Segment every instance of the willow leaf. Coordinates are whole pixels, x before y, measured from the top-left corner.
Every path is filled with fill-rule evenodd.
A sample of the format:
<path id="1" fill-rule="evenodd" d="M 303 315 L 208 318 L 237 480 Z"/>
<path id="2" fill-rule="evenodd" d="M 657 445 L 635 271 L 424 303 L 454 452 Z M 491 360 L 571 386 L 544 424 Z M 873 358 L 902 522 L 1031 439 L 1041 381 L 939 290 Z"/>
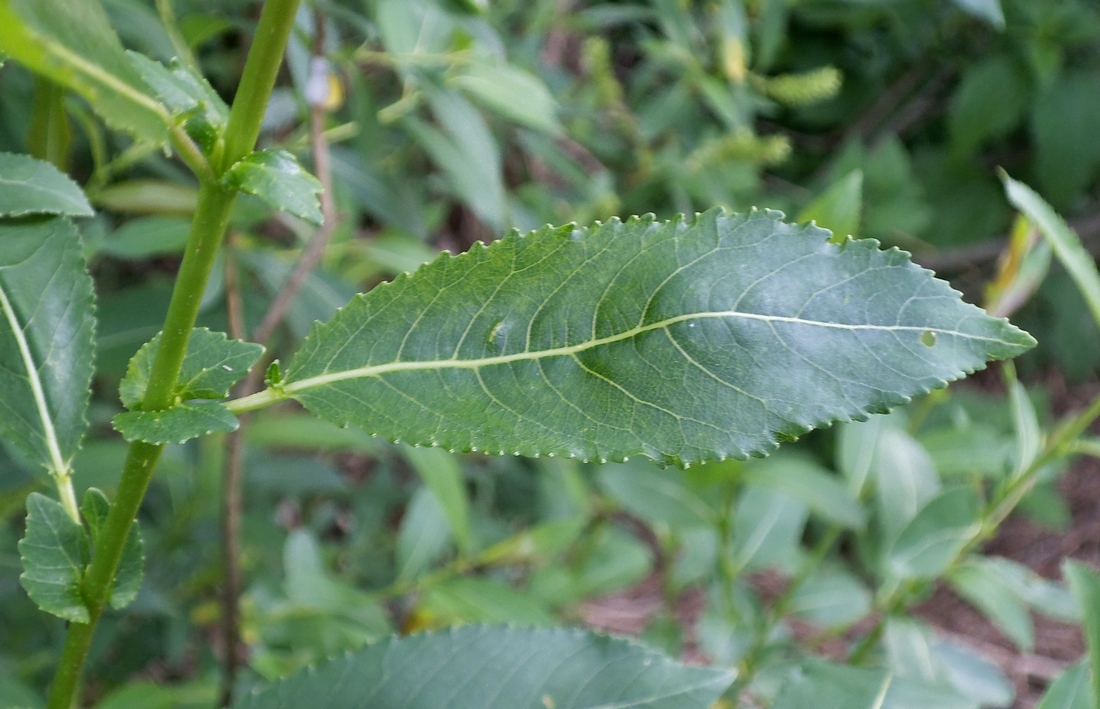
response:
<path id="1" fill-rule="evenodd" d="M 93 216 L 94 212 L 80 188 L 73 180 L 50 163 L 25 155 L 0 152 L 0 216 L 8 217 L 32 214 L 50 214 L 80 216 Z"/>
<path id="2" fill-rule="evenodd" d="M 314 704 L 322 696 L 327 709 L 356 709 L 369 706 L 397 709 L 708 709 L 731 682 L 733 675 L 723 670 L 685 666 L 628 641 L 572 630 L 465 626 L 451 631 L 392 638 L 296 674 L 234 704 L 233 709 L 296 709 Z"/>
<path id="3" fill-rule="evenodd" d="M 93 368 L 94 303 L 92 281 L 86 270 L 80 240 L 75 228 L 65 217 L 28 217 L 17 220 L 0 220 L 0 434 L 54 474 L 65 479 L 87 425 L 85 419 Z"/>
<path id="4" fill-rule="evenodd" d="M 169 116 L 164 107 L 144 90 L 143 82 L 128 60 L 119 39 L 98 0 L 0 0 L 0 50 L 31 69 L 82 95 L 109 125 L 131 133 L 137 138 L 163 142 L 167 134 Z"/>
<path id="5" fill-rule="evenodd" d="M 825 229 L 787 225 L 775 211 L 730 216 L 716 209 L 689 221 L 658 222 L 650 216 L 586 228 L 545 228 L 527 235 L 515 234 L 457 257 L 446 256 L 355 299 L 328 323 L 314 327 L 277 389 L 231 405 L 234 412 L 293 396 L 316 414 L 342 425 L 353 423 L 385 438 L 457 450 L 619 460 L 642 453 L 660 462 L 681 465 L 763 453 L 813 427 L 886 410 L 981 367 L 988 359 L 1013 357 L 1034 345 L 1034 339 L 1002 319 L 990 318 L 897 249 L 881 251 L 873 240 L 831 244 Z"/>

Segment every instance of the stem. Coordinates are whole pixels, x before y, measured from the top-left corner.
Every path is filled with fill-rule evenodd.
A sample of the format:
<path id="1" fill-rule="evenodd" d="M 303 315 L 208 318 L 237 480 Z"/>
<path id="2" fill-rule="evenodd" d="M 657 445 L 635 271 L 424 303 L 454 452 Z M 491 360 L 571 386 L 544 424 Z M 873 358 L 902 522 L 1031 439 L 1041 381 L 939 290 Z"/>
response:
<path id="1" fill-rule="evenodd" d="M 71 624 L 48 698 L 48 709 L 71 709 L 77 697 L 82 669 L 87 657 L 96 624 L 102 615 L 125 544 L 164 446 L 137 442 L 131 444 L 114 502 L 105 521 L 91 564 L 86 571 L 83 592 L 91 622 Z M 153 365 L 141 409 L 158 411 L 174 404 L 176 382 L 210 271 L 228 222 L 235 195 L 204 175 L 187 245 L 164 324 L 161 342 Z M 270 0 L 265 4 L 226 131 L 226 159 L 230 165 L 254 149 L 263 115 L 295 17 L 299 0 Z"/>

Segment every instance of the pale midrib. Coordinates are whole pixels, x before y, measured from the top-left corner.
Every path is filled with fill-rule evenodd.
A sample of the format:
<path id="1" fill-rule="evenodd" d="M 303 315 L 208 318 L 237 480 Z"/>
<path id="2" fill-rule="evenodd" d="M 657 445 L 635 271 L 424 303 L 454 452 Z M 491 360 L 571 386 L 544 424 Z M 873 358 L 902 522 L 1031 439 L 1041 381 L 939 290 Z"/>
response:
<path id="1" fill-rule="evenodd" d="M 766 315 L 733 311 L 715 311 L 680 315 L 630 329 L 614 335 L 590 340 L 570 346 L 482 358 L 409 361 L 400 361 L 345 370 L 315 376 L 289 383 L 282 387 L 282 392 L 289 395 L 321 386 L 351 379 L 371 377 L 396 372 L 448 369 L 470 369 L 577 354 L 586 350 L 629 339 L 650 331 L 666 328 L 677 323 L 692 320 L 735 318 L 773 323 L 778 322 L 849 331 L 916 332 L 955 336 L 978 341 L 1004 343 L 1003 340 L 933 327 L 896 325 L 892 326 L 861 324 L 855 325 L 808 320 L 794 317 Z"/>
<path id="2" fill-rule="evenodd" d="M 60 450 L 56 434 L 36 365 L 21 326 L 4 289 L 0 287 L 0 306 L 3 310 L 17 344 L 26 371 L 32 394 L 42 426 L 52 466 L 51 473 L 63 477 L 69 474 L 69 467 Z"/>

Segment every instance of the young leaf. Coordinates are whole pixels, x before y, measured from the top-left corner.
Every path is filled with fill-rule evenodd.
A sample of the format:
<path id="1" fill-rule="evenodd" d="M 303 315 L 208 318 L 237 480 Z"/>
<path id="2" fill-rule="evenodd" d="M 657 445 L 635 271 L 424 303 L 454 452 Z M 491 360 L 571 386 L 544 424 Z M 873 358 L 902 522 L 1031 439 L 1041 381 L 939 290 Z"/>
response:
<path id="1" fill-rule="evenodd" d="M 206 328 L 196 328 L 191 335 L 176 386 L 176 394 L 179 402 L 200 399 L 219 399 L 227 396 L 231 387 L 243 378 L 264 352 L 263 345 L 230 339 L 223 333 L 211 331 Z M 161 337 L 159 332 L 154 338 L 140 348 L 129 363 L 127 373 L 120 386 L 120 399 L 129 410 L 139 407 L 159 348 Z"/>
<path id="2" fill-rule="evenodd" d="M 203 77 L 189 66 L 176 59 L 167 67 L 137 52 L 127 51 L 128 58 L 145 83 L 149 86 L 172 115 L 185 126 L 189 134 L 199 142 L 208 154 L 228 121 L 229 109 L 221 98 Z"/>
<path id="3" fill-rule="evenodd" d="M 86 428 L 85 416 L 93 367 L 94 308 L 92 282 L 85 268 L 79 236 L 71 223 L 65 217 L 38 217 L 0 222 L 0 434 L 54 474 L 65 477 Z"/>
<path id="4" fill-rule="evenodd" d="M 947 490 L 928 502 L 901 532 L 890 553 L 889 564 L 891 572 L 903 578 L 933 578 L 941 574 L 979 530 L 981 502 L 976 492 L 967 486 Z"/>
<path id="5" fill-rule="evenodd" d="M 786 494 L 805 503 L 809 508 L 828 520 L 850 528 L 862 529 L 866 522 L 866 513 L 838 478 L 808 458 L 795 455 L 778 455 L 763 461 L 754 462 L 746 467 L 742 480 L 747 484 L 759 487 L 767 487 Z"/>
<path id="6" fill-rule="evenodd" d="M 27 500 L 26 534 L 18 545 L 24 571 L 20 577 L 20 582 L 30 597 L 43 611 L 70 621 L 84 623 L 89 622 L 89 613 L 83 599 L 81 587 L 84 571 L 90 560 L 89 543 L 83 527 L 72 518 L 61 504 L 38 493 L 31 493 Z"/>
<path id="7" fill-rule="evenodd" d="M 80 216 L 91 216 L 95 213 L 80 188 L 74 181 L 51 164 L 25 155 L 0 152 L 0 216 L 9 217 L 30 214 L 46 214 Z"/>
<path id="8" fill-rule="evenodd" d="M 462 553 L 467 554 L 473 550 L 473 540 L 470 522 L 469 502 L 461 468 L 456 457 L 441 450 L 406 448 L 402 453 L 437 499 L 441 506 L 455 540 Z"/>
<path id="9" fill-rule="evenodd" d="M 1089 679 L 1089 669 L 1086 662 L 1082 661 L 1072 666 L 1062 673 L 1051 685 L 1035 709 L 1095 709 Z"/>
<path id="10" fill-rule="evenodd" d="M 837 181 L 805 207 L 796 220 L 801 223 L 813 221 L 819 226 L 831 230 L 834 235 L 833 240 L 841 244 L 849 235 L 857 236 L 862 208 L 863 172 L 857 169 Z"/>
<path id="11" fill-rule="evenodd" d="M 222 179 L 228 186 L 259 197 L 273 208 L 284 211 L 319 226 L 324 221 L 318 198 L 323 188 L 319 180 L 304 169 L 293 155 L 283 149 L 256 151 L 233 165 Z"/>
<path id="12" fill-rule="evenodd" d="M 95 110 L 113 127 L 130 132 L 137 138 L 163 142 L 167 134 L 168 114 L 164 108 L 144 91 L 141 80 L 127 59 L 119 39 L 98 0 L 0 0 L 0 50 L 17 61 L 84 96 Z"/>
<path id="13" fill-rule="evenodd" d="M 137 522 L 135 523 L 128 534 L 114 579 L 108 601 L 112 608 L 121 609 L 130 604 L 136 596 L 141 586 L 144 565 L 143 542 Z M 104 493 L 96 488 L 89 488 L 86 492 L 80 508 L 87 525 L 93 552 L 103 525 L 110 510 L 111 505 Z"/>
<path id="14" fill-rule="evenodd" d="M 1100 575 L 1095 568 L 1071 559 L 1066 561 L 1063 566 L 1063 572 L 1082 609 L 1084 632 L 1088 655 L 1087 662 L 1091 676 L 1093 707 L 1100 705 Z"/>
<path id="15" fill-rule="evenodd" d="M 1034 625 L 1028 608 L 1018 589 L 1007 583 L 995 560 L 977 556 L 953 571 L 948 579 L 953 589 L 961 596 L 983 612 L 991 622 L 1024 652 L 1031 652 L 1034 648 Z"/>
<path id="16" fill-rule="evenodd" d="M 397 571 L 399 580 L 408 580 L 416 578 L 423 573 L 445 552 L 453 536 L 444 508 L 435 493 L 429 487 L 422 487 L 414 494 L 404 513 L 396 541 L 396 553 Z"/>
<path id="17" fill-rule="evenodd" d="M 1001 173 L 1009 201 L 1033 223 L 1050 243 L 1056 256 L 1072 277 L 1089 307 L 1096 322 L 1100 327 L 1100 278 L 1095 261 L 1082 244 L 1076 233 L 1072 231 L 1062 218 L 1032 188 Z"/>
<path id="18" fill-rule="evenodd" d="M 457 257 L 444 255 L 416 272 L 354 299 L 327 324 L 316 326 L 291 363 L 282 390 L 321 416 L 341 425 L 353 423 L 385 438 L 458 450 L 619 460 L 642 453 L 660 462 L 682 465 L 761 453 L 816 426 L 882 411 L 982 366 L 987 358 L 1013 357 L 1033 345 L 1033 338 L 1002 320 L 991 319 L 896 250 L 881 252 L 871 240 L 832 245 L 823 229 L 785 225 L 774 211 L 729 216 L 716 209 L 688 222 L 657 223 L 651 216 L 583 228 L 546 228 L 525 236 L 515 234 Z"/>
<path id="19" fill-rule="evenodd" d="M 650 463 L 641 461 L 601 467 L 598 473 L 598 482 L 605 492 L 632 513 L 651 523 L 668 525 L 677 530 L 712 527 L 715 522 L 716 512 L 687 485 L 686 473 L 659 471 Z"/>
<path id="20" fill-rule="evenodd" d="M 685 666 L 628 641 L 575 630 L 467 626 L 449 631 L 391 638 L 290 677 L 233 704 L 234 709 L 296 709 L 314 704 L 323 695 L 327 709 L 350 709 L 367 706 L 395 709 L 513 709 L 543 707 L 562 709 L 629 707 L 636 709 L 708 709 L 733 679 L 728 671 Z"/>
<path id="21" fill-rule="evenodd" d="M 915 680 L 895 677 L 888 671 L 880 669 L 869 669 L 828 663 L 818 660 L 810 660 L 794 670 L 780 691 L 772 709 L 928 709 L 977 709 L 977 705 L 951 690 Z"/>
<path id="22" fill-rule="evenodd" d="M 112 420 L 112 425 L 128 442 L 141 441 L 154 444 L 179 443 L 215 432 L 228 433 L 240 427 L 237 418 L 221 403 L 208 401 L 179 404 L 162 411 L 131 411 L 118 414 Z"/>

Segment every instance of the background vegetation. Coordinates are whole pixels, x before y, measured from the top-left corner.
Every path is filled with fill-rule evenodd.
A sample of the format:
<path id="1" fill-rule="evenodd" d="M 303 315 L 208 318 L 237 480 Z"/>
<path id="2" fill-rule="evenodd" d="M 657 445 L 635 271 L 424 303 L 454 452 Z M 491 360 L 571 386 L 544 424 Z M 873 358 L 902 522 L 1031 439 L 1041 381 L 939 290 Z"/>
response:
<path id="1" fill-rule="evenodd" d="M 619 2 L 480 0 L 347 0 L 303 5 L 260 143 L 293 151 L 329 188 L 322 245 L 296 294 L 272 320 L 270 306 L 317 230 L 254 199 L 241 199 L 232 215 L 231 238 L 203 300 L 201 324 L 270 343 L 277 357 L 294 351 L 315 320 L 327 320 L 353 294 L 431 259 L 440 248 L 457 252 L 510 230 L 652 212 L 663 218 L 722 205 L 737 212 L 767 206 L 844 233 L 897 246 L 1034 334 L 1041 345 L 1018 363 L 1027 393 L 1011 375 L 986 374 L 976 386 L 935 393 L 894 414 L 821 432 L 767 460 L 661 471 L 645 462 L 593 467 L 572 461 L 461 456 L 388 444 L 284 408 L 255 414 L 238 438 L 210 437 L 168 449 L 141 515 L 147 558 L 143 590 L 127 613 L 106 616 L 96 640 L 86 698 L 102 708 L 211 706 L 228 658 L 240 658 L 237 692 L 388 635 L 470 622 L 583 623 L 635 634 L 663 652 L 742 670 L 727 700 L 740 706 L 811 707 L 827 688 L 877 687 L 884 667 L 902 682 L 888 707 L 1028 706 L 1065 669 L 1064 693 L 1088 671 L 1070 661 L 1084 649 L 1074 629 L 1064 654 L 1036 647 L 1035 613 L 1069 625 L 1039 624 L 1041 633 L 1082 623 L 1082 608 L 1049 566 L 1033 568 L 981 546 L 1018 502 L 1034 524 L 1086 535 L 1075 551 L 1094 563 L 1100 558 L 1095 529 L 1081 529 L 1057 486 L 1074 455 L 1100 448 L 1087 441 L 1071 454 L 1040 460 L 1036 443 L 1096 380 L 1100 337 L 1085 300 L 1006 197 L 996 167 L 1034 186 L 1093 245 L 1100 228 L 1100 11 L 1087 0 L 747 0 Z M 48 158 L 83 185 L 98 215 L 80 222 L 99 297 L 93 438 L 76 460 L 76 487 L 112 490 L 127 447 L 110 426 L 128 359 L 160 329 L 196 197 L 196 183 L 174 158 L 104 127 L 81 99 L 9 62 L 0 72 L 0 150 Z M 174 58 L 200 68 L 222 97 L 232 99 L 259 10 L 256 2 L 105 0 L 105 6 L 125 45 L 166 63 Z M 18 583 L 25 497 L 44 484 L 13 449 L 0 463 L 0 706 L 39 706 L 65 624 L 37 612 Z M 222 467 L 228 463 L 244 480 L 235 580 L 221 562 Z M 938 588 L 949 588 L 995 626 L 993 641 L 942 622 L 945 603 L 914 612 Z M 239 652 L 227 648 L 226 586 L 240 589 Z M 1039 483 L 1018 501 L 1003 482 L 1041 460 Z M 902 535 L 917 514 L 950 539 L 927 555 L 925 536 Z M 992 490 L 980 516 L 955 492 Z"/>

